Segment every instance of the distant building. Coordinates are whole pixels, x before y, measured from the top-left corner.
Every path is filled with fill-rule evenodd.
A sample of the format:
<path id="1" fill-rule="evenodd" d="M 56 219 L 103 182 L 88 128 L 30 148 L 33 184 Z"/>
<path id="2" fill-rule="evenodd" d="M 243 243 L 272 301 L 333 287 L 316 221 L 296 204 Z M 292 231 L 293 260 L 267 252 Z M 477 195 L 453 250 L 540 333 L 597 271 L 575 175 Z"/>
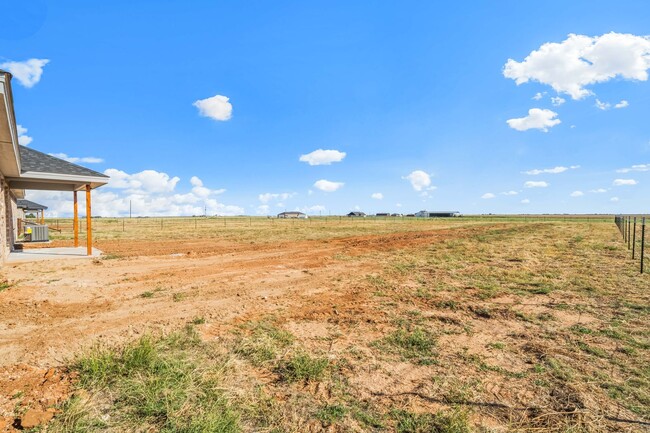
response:
<path id="1" fill-rule="evenodd" d="M 353 211 L 346 215 L 349 217 L 366 217 L 366 214 L 363 212 L 357 211 Z"/>
<path id="2" fill-rule="evenodd" d="M 308 217 L 306 214 L 298 211 L 290 211 L 286 212 L 278 213 L 277 218 L 286 218 L 303 219 L 307 219 Z"/>
<path id="3" fill-rule="evenodd" d="M 387 217 L 391 215 L 388 213 L 378 213 L 374 216 L 379 217 Z"/>
<path id="4" fill-rule="evenodd" d="M 425 218 L 436 218 L 453 217 L 457 217 L 461 216 L 460 212 L 456 211 L 429 211 L 423 210 L 416 213 L 414 217 Z"/>

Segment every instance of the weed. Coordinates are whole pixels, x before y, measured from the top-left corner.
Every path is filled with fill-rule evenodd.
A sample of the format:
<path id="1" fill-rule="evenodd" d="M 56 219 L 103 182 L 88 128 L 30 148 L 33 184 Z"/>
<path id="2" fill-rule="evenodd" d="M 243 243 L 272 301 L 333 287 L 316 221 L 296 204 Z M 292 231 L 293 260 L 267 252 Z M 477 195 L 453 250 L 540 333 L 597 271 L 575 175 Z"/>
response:
<path id="1" fill-rule="evenodd" d="M 435 356 L 434 349 L 436 345 L 436 339 L 434 335 L 424 328 L 417 327 L 412 330 L 401 327 L 374 344 L 385 347 L 390 351 L 401 355 L 403 358 L 415 361 L 417 363 L 427 365 L 435 362 L 434 358 Z"/>
<path id="2" fill-rule="evenodd" d="M 348 411 L 346 407 L 341 405 L 326 405 L 315 414 L 316 418 L 320 420 L 323 424 L 327 426 L 332 424 L 343 419 Z"/>
<path id="3" fill-rule="evenodd" d="M 154 295 L 154 293 L 150 291 L 146 291 L 141 294 L 140 295 L 141 298 L 152 298 Z"/>
<path id="4" fill-rule="evenodd" d="M 329 365 L 329 361 L 325 358 L 313 357 L 303 352 L 300 352 L 281 362 L 277 369 L 281 379 L 287 382 L 310 381 L 318 381 L 322 379 Z"/>
<path id="5" fill-rule="evenodd" d="M 395 421 L 395 431 L 398 433 L 428 433 L 432 432 L 441 433 L 470 433 L 471 429 L 469 423 L 467 414 L 463 411 L 457 410 L 449 412 L 426 413 L 418 414 L 401 410 L 393 410 L 390 415 Z"/>
<path id="6" fill-rule="evenodd" d="M 194 318 L 193 318 L 191 322 L 194 325 L 198 325 L 205 324 L 206 322 L 205 318 L 202 316 L 198 316 Z"/>
<path id="7" fill-rule="evenodd" d="M 175 302 L 179 302 L 185 299 L 186 295 L 182 293 L 177 292 L 172 295 L 172 300 Z"/>

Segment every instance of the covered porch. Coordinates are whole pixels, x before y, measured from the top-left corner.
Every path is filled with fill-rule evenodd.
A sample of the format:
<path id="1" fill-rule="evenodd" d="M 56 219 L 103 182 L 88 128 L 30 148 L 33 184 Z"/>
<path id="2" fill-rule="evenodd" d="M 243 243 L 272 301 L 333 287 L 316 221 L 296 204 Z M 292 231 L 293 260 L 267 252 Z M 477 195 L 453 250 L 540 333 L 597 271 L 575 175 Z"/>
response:
<path id="1" fill-rule="evenodd" d="M 85 194 L 86 237 L 85 256 L 90 256 L 101 253 L 92 248 L 92 190 L 107 183 L 109 179 L 106 175 L 26 147 L 20 145 L 21 171 L 20 177 L 6 177 L 9 187 L 19 196 L 24 196 L 24 190 L 57 191 L 64 191 L 71 192 L 73 197 L 73 225 L 74 239 L 72 248 L 40 248 L 36 250 L 20 251 L 14 249 L 10 254 L 9 262 L 20 258 L 27 258 L 42 259 L 43 257 L 58 258 L 65 256 L 79 256 L 84 249 L 80 247 L 80 233 L 78 194 Z M 47 250 L 51 250 L 48 254 Z"/>

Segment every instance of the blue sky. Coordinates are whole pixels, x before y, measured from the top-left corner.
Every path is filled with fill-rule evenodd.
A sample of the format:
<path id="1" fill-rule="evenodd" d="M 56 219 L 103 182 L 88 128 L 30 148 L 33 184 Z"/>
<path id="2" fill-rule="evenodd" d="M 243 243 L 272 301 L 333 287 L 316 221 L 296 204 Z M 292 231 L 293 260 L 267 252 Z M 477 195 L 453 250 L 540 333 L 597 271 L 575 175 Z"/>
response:
<path id="1" fill-rule="evenodd" d="M 457 210 L 463 213 L 605 213 L 646 211 L 650 189 L 650 112 L 649 2 L 458 2 L 443 4 L 425 1 L 202 2 L 158 1 L 125 2 L 34 2 L 29 5 L 10 4 L 2 8 L 10 15 L 0 37 L 0 67 L 14 72 L 14 96 L 17 121 L 26 131 L 22 140 L 32 148 L 66 157 L 113 177 L 112 183 L 95 191 L 95 214 L 127 214 L 129 200 L 139 215 L 201 214 L 206 206 L 209 214 L 270 214 L 297 209 L 313 214 L 340 214 L 354 210 L 409 213 L 421 210 Z M 68 215 L 71 209 L 69 193 L 29 192 L 27 197 L 48 204 L 55 215 Z"/>

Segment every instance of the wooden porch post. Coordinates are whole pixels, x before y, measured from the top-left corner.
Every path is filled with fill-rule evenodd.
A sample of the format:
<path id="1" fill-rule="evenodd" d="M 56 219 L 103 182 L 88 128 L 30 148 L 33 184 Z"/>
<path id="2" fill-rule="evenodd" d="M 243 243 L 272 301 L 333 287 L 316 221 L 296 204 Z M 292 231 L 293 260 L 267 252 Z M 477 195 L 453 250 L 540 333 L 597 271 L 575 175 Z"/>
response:
<path id="1" fill-rule="evenodd" d="M 79 227 L 78 212 L 78 208 L 77 191 L 74 191 L 74 207 L 73 216 L 74 214 L 73 220 L 74 242 L 74 247 L 78 247 L 79 245 Z"/>
<path id="2" fill-rule="evenodd" d="M 92 226 L 91 203 L 91 188 L 90 184 L 86 184 L 86 208 L 87 230 L 87 255 L 90 256 L 92 255 Z"/>
<path id="3" fill-rule="evenodd" d="M 44 210 L 41 210 L 41 225 L 44 225 Z"/>

